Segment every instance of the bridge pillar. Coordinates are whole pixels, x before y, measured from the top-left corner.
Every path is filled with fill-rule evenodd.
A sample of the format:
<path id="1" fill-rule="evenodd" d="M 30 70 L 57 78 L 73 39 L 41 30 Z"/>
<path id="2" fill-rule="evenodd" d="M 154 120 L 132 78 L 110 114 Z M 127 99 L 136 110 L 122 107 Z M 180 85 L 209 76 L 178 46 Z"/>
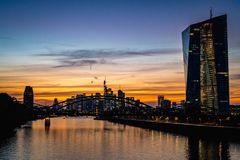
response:
<path id="1" fill-rule="evenodd" d="M 50 118 L 48 117 L 46 118 L 45 119 L 45 126 L 50 126 Z"/>

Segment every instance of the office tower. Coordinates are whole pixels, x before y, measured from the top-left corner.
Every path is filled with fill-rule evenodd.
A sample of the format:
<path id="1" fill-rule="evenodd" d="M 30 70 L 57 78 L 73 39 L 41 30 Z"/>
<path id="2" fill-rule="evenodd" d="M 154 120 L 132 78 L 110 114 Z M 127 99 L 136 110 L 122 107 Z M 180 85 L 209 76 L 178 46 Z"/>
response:
<path id="1" fill-rule="evenodd" d="M 182 33 L 183 50 L 184 64 L 185 78 L 186 84 L 186 104 L 190 107 L 194 108 L 195 111 L 199 113 L 212 114 L 227 114 L 229 111 L 229 83 L 228 60 L 228 52 L 227 29 L 227 15 L 221 15 L 223 16 L 214 17 L 199 23 L 193 24 L 186 28 Z"/>
<path id="2" fill-rule="evenodd" d="M 172 108 L 176 108 L 177 106 L 177 102 L 172 102 Z"/>
<path id="3" fill-rule="evenodd" d="M 166 99 L 162 101 L 161 106 L 163 108 L 171 108 L 171 101 Z"/>
<path id="4" fill-rule="evenodd" d="M 114 107 L 114 105 L 116 101 L 112 100 L 113 98 L 114 100 L 114 95 L 112 89 L 107 87 L 106 83 L 107 83 L 105 79 L 104 82 L 104 99 L 105 97 L 104 102 L 105 100 L 104 104 L 104 108 L 109 109 L 113 107 Z"/>
<path id="5" fill-rule="evenodd" d="M 162 107 L 162 103 L 164 100 L 164 96 L 163 95 L 159 95 L 158 98 L 158 107 Z"/>
<path id="6" fill-rule="evenodd" d="M 118 103 L 119 101 L 119 106 L 124 107 L 125 107 L 125 93 L 121 90 L 119 88 L 118 93 L 118 101 L 119 99 Z"/>
<path id="7" fill-rule="evenodd" d="M 57 98 L 54 98 L 53 104 L 53 108 L 56 110 L 60 107 L 58 103 L 59 103 Z"/>
<path id="8" fill-rule="evenodd" d="M 24 96 L 24 100 L 23 104 L 28 107 L 30 108 L 33 107 L 34 100 L 34 96 L 32 87 L 31 86 L 27 86 L 25 87 Z"/>

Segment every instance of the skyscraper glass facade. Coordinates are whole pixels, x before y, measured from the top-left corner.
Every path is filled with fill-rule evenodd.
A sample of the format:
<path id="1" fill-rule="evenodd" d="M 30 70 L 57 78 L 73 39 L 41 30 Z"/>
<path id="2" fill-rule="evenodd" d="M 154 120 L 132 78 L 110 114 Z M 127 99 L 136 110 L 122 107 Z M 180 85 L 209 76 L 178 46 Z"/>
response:
<path id="1" fill-rule="evenodd" d="M 34 100 L 34 96 L 32 87 L 30 86 L 26 86 L 25 88 L 24 95 L 24 99 L 23 97 L 24 101 L 23 104 L 28 107 L 31 108 L 33 107 Z"/>
<path id="2" fill-rule="evenodd" d="M 211 18 L 205 21 L 191 25 L 182 32 L 184 65 L 186 86 L 186 101 L 189 105 L 191 107 L 200 112 L 210 114 L 224 114 L 228 113 L 229 109 L 229 84 L 228 61 L 228 55 L 227 32 L 227 15 L 223 15 L 213 18 Z"/>

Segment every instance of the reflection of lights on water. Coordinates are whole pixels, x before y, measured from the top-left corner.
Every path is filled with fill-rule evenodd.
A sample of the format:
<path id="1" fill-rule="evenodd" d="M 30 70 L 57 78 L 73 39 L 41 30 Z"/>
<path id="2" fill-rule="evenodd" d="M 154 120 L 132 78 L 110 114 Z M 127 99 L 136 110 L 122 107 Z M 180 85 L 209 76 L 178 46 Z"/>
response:
<path id="1" fill-rule="evenodd" d="M 46 117 L 48 118 L 45 118 L 45 126 L 50 126 L 50 118 Z"/>
<path id="2" fill-rule="evenodd" d="M 45 124 L 45 131 L 48 133 L 50 129 L 50 126 L 46 126 Z"/>
<path id="3" fill-rule="evenodd" d="M 166 117 L 165 120 L 168 121 L 169 121 L 169 117 Z"/>

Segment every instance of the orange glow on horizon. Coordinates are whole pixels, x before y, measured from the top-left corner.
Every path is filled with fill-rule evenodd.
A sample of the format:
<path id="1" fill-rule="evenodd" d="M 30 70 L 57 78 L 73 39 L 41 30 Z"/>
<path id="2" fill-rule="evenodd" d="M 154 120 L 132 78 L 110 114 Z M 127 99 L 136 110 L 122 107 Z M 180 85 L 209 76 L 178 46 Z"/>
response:
<path id="1" fill-rule="evenodd" d="M 90 70 L 88 66 L 57 68 L 52 67 L 44 68 L 39 68 L 39 66 L 30 65 L 25 68 L 10 67 L 6 68 L 1 68 L 0 73 L 0 92 L 5 92 L 21 101 L 23 98 L 23 92 L 26 85 L 32 86 L 33 88 L 35 102 L 49 105 L 53 103 L 54 98 L 58 98 L 59 101 L 62 101 L 69 97 L 84 93 L 89 95 L 94 94 L 97 92 L 103 94 L 103 82 L 106 75 L 107 84 L 114 92 L 115 95 L 120 87 L 125 93 L 127 97 L 135 97 L 135 99 L 139 99 L 143 102 L 156 105 L 158 95 L 164 95 L 166 99 L 176 102 L 179 102 L 185 99 L 185 85 L 183 69 L 182 58 L 182 54 L 180 53 L 176 56 L 160 55 L 152 56 L 129 58 L 114 60 L 113 63 L 105 64 L 95 64 Z M 240 100 L 239 79 L 230 79 L 230 100 L 231 104 L 240 104 Z M 162 61 L 167 58 L 167 62 Z M 237 73 L 237 69 L 233 71 Z M 140 66 L 139 62 L 143 63 Z M 137 59 L 140 61 L 136 63 Z"/>
<path id="2" fill-rule="evenodd" d="M 149 84 L 144 86 L 140 81 L 139 84 L 131 85 L 132 84 L 126 85 L 121 85 L 121 88 L 125 93 L 127 97 L 133 97 L 140 100 L 144 102 L 155 106 L 157 102 L 157 95 L 164 95 L 165 99 L 169 99 L 173 102 L 179 102 L 185 99 L 185 89 L 182 83 L 164 84 L 164 86 L 157 87 L 157 84 L 151 85 Z M 59 102 L 67 99 L 78 94 L 82 94 L 84 93 L 88 95 L 94 94 L 98 92 L 103 94 L 103 85 L 99 83 L 99 84 L 82 85 L 77 87 L 76 85 L 70 86 L 65 86 L 61 85 L 57 86 L 39 86 L 33 87 L 35 97 L 34 98 L 35 102 L 40 104 L 49 105 L 53 103 L 54 98 L 58 98 Z M 15 97 L 22 102 L 23 96 L 24 86 L 20 87 L 16 87 L 5 89 L 5 93 L 6 92 Z M 231 104 L 239 104 L 240 98 L 236 97 L 230 97 Z M 117 90 L 119 89 L 119 85 L 115 84 L 111 84 L 113 85 L 108 85 L 108 87 L 112 88 L 115 94 L 117 94 Z"/>

